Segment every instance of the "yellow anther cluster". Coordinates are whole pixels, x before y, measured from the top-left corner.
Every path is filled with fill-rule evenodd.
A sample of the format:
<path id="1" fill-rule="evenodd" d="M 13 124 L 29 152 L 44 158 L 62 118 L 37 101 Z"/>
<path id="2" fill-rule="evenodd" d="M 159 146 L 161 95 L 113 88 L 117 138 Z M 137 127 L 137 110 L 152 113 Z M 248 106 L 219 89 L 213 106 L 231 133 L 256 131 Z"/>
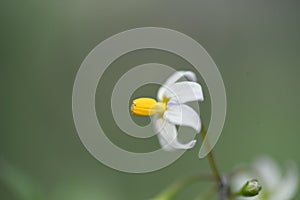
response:
<path id="1" fill-rule="evenodd" d="M 164 103 L 157 102 L 157 101 L 151 98 L 138 98 L 133 101 L 131 108 L 131 112 L 136 115 L 141 116 L 149 116 L 153 115 L 157 113 L 161 113 L 165 111 L 166 109 L 166 104 Z"/>

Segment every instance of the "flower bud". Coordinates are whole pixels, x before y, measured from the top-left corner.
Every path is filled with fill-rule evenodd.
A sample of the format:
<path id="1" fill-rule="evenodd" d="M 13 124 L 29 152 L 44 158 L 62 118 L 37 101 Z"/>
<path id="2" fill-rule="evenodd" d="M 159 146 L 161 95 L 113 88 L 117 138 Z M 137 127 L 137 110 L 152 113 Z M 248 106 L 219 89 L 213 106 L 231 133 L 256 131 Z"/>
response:
<path id="1" fill-rule="evenodd" d="M 250 180 L 249 182 L 248 180 L 242 188 L 240 192 L 240 195 L 243 196 L 248 197 L 252 197 L 258 195 L 262 188 L 262 187 L 257 180 Z"/>

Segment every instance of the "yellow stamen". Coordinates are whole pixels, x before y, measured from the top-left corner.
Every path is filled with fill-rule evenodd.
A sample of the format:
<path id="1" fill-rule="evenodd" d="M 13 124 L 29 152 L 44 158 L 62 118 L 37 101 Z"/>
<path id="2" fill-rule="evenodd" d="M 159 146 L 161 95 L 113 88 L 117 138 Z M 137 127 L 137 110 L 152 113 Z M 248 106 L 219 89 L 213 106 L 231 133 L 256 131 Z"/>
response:
<path id="1" fill-rule="evenodd" d="M 138 98 L 133 101 L 131 108 L 132 113 L 139 116 L 149 116 L 153 115 L 157 113 L 163 113 L 166 109 L 166 103 L 157 102 L 157 101 L 151 98 Z"/>

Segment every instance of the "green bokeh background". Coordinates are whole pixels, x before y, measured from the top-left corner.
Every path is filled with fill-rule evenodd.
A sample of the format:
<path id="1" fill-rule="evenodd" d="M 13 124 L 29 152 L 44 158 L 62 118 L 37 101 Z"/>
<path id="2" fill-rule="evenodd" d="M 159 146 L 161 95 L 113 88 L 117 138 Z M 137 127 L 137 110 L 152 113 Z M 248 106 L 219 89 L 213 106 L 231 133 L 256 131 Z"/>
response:
<path id="1" fill-rule="evenodd" d="M 175 163 L 161 170 L 145 174 L 129 174 L 116 171 L 105 166 L 91 156 L 82 144 L 78 136 L 73 122 L 71 105 L 72 89 L 76 73 L 85 56 L 100 42 L 117 33 L 133 28 L 149 26 L 170 28 L 185 33 L 202 44 L 216 62 L 224 80 L 228 101 L 227 117 L 223 133 L 215 148 L 216 157 L 222 171 L 228 171 L 238 164 L 251 162 L 258 155 L 269 155 L 282 164 L 288 160 L 294 160 L 300 165 L 299 149 L 300 87 L 299 45 L 300 21 L 299 2 L 295 0 L 279 1 L 264 0 L 206 1 L 157 1 L 140 1 L 136 0 L 112 1 L 56 0 L 52 1 L 22 0 L 4 1 L 0 3 L 1 38 L 0 73 L 1 101 L 0 156 L 2 167 L 0 173 L 0 199 L 54 199 L 75 200 L 83 199 L 132 200 L 149 199 L 175 180 L 186 175 L 201 171 L 206 172 L 210 170 L 206 159 L 199 160 L 197 156 L 201 142 L 192 150 L 188 151 Z M 131 53 L 115 61 L 99 84 L 96 97 L 98 116 L 101 122 L 105 124 L 110 138 L 118 145 L 133 151 L 147 151 L 159 146 L 155 137 L 146 142 L 128 137 L 117 128 L 109 112 L 109 101 L 111 90 L 116 81 L 122 74 L 136 65 L 149 62 L 159 62 L 180 69 L 188 63 L 169 53 L 152 50 L 146 50 Z M 208 186 L 202 183 L 193 186 L 183 192 L 177 199 L 192 199 Z M 202 119 L 207 125 L 210 115 L 210 101 L 208 97 L 200 106 Z M 137 91 L 136 95 L 146 94 L 155 95 L 156 86 L 146 86 Z M 135 119 L 139 123 L 147 123 L 142 121 Z M 204 85 L 206 97 L 208 92 Z M 38 196 L 32 197 L 33 192 Z"/>

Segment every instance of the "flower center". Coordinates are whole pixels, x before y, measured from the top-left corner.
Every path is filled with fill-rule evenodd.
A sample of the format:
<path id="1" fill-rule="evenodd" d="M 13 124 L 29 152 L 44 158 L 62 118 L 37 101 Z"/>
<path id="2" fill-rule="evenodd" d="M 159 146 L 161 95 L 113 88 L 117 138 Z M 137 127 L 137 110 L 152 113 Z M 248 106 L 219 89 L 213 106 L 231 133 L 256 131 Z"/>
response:
<path id="1" fill-rule="evenodd" d="M 158 113 L 161 114 L 167 109 L 167 103 L 165 102 L 158 102 L 155 100 L 151 98 L 138 98 L 133 101 L 131 108 L 131 112 L 136 115 L 141 116 L 150 116 Z"/>

